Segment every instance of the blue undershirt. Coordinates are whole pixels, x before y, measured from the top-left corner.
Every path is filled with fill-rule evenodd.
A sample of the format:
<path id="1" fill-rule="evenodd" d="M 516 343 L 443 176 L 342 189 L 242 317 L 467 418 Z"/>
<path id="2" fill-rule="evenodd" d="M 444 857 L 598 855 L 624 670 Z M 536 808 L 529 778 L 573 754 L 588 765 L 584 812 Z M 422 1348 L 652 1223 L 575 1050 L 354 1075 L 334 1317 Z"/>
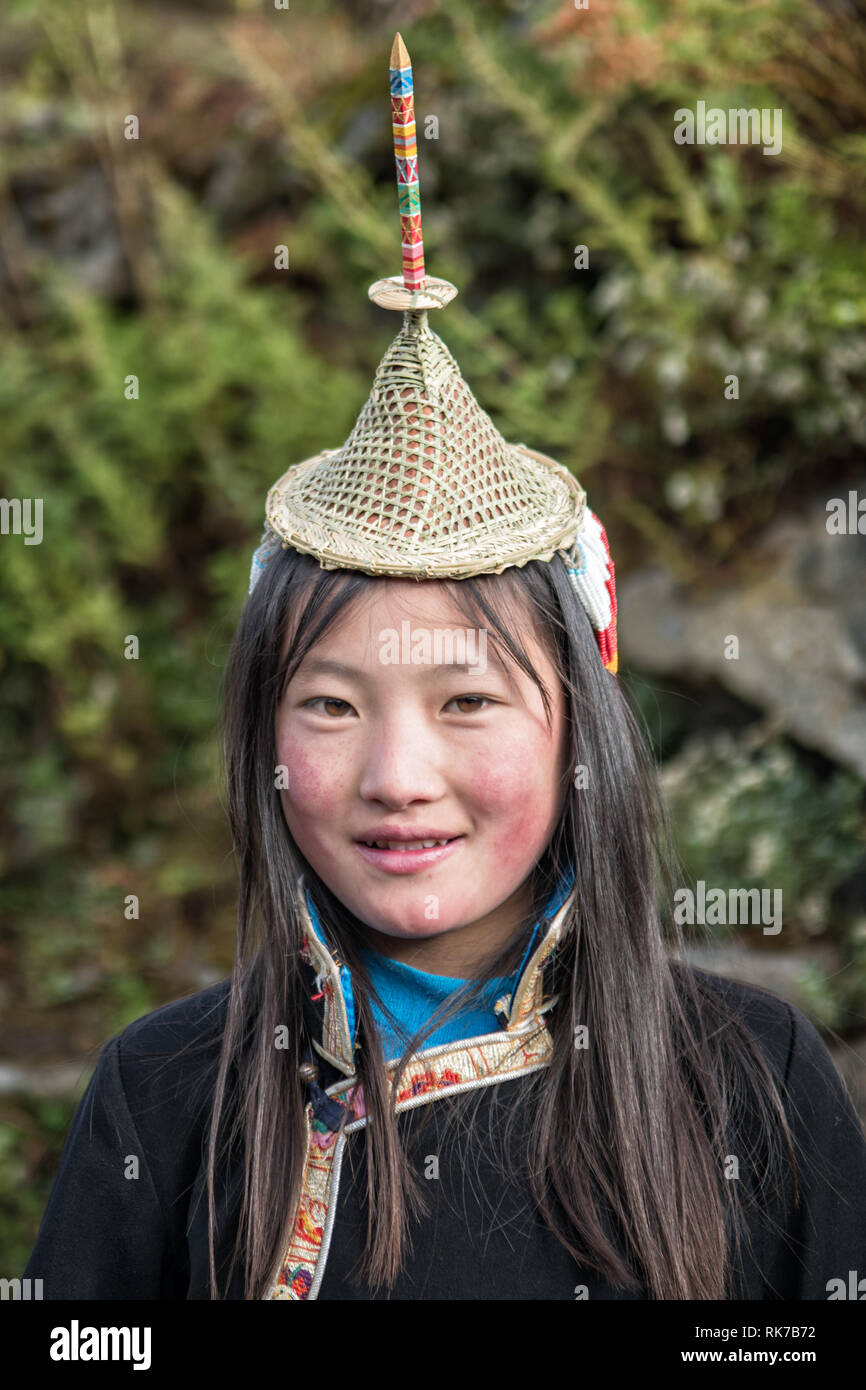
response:
<path id="1" fill-rule="evenodd" d="M 373 985 L 385 1005 L 406 1032 L 406 1041 L 454 993 L 469 982 L 465 979 L 431 974 L 385 956 L 367 947 L 362 947 L 362 954 Z M 573 870 L 560 879 L 536 925 L 520 966 L 511 976 L 494 979 L 485 989 L 482 999 L 469 1003 L 455 1016 L 445 1021 L 421 1043 L 423 1048 L 499 1032 L 503 1025 L 493 1009 L 498 999 L 513 993 L 531 952 L 538 943 L 541 924 L 554 915 L 571 890 L 574 880 Z M 373 997 L 372 1006 L 387 1061 L 400 1056 L 405 1048 L 405 1040 L 395 1030 L 391 1022 Z"/>

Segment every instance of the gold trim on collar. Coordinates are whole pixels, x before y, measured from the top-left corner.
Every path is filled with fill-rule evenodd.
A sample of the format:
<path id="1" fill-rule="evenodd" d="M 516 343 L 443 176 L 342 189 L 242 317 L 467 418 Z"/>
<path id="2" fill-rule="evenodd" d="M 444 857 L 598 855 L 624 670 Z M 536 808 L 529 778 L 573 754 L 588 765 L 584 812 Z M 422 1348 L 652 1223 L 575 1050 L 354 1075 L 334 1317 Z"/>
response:
<path id="1" fill-rule="evenodd" d="M 322 1039 L 312 1041 L 316 1050 L 339 1070 L 349 1075 L 354 1074 L 354 1040 L 350 1034 L 346 1004 L 340 979 L 340 969 L 337 961 L 330 951 L 322 945 L 316 933 L 306 900 L 304 875 L 298 881 L 297 900 L 305 932 L 301 953 L 302 959 L 314 967 L 324 998 L 324 1014 Z"/>
<path id="2" fill-rule="evenodd" d="M 313 1116 L 312 1102 L 306 1105 L 307 1150 L 300 1197 L 289 1241 L 265 1300 L 306 1301 L 315 1299 L 321 1286 L 336 1214 L 342 1158 L 348 1134 L 367 1125 L 362 1092 L 354 1076 L 331 1085 L 326 1093 L 345 1104 L 351 1116 L 339 1132 L 330 1130 Z M 547 1067 L 552 1054 L 552 1039 L 540 1016 L 533 1016 L 509 1035 L 507 1030 L 461 1043 L 441 1045 L 419 1052 L 405 1069 L 395 1101 L 396 1112 L 422 1106 L 456 1093 L 485 1087 Z M 386 1064 L 389 1085 L 392 1089 L 397 1059 Z"/>
<path id="3" fill-rule="evenodd" d="M 354 1040 L 350 1035 L 347 1011 L 341 983 L 339 963 L 327 948 L 319 941 L 306 902 L 304 875 L 299 878 L 297 898 L 305 933 L 301 958 L 315 967 L 324 997 L 322 1038 L 312 1042 L 316 1052 L 349 1078 L 355 1076 Z M 507 1019 L 503 1032 L 512 1034 L 522 1030 L 529 1019 L 550 1007 L 550 1001 L 545 1002 L 543 994 L 543 968 L 567 928 L 575 893 L 574 888 L 553 917 L 547 930 L 524 967 L 516 989 L 505 1007 Z"/>

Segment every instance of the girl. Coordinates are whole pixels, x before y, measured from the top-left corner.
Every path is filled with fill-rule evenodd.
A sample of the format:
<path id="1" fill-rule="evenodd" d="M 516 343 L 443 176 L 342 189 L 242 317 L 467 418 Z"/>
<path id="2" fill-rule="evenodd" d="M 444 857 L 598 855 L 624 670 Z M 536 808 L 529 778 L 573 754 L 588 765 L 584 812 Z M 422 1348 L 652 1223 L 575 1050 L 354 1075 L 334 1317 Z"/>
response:
<path id="1" fill-rule="evenodd" d="M 290 469 L 268 494 L 267 527 L 225 675 L 224 721 L 228 806 L 239 865 L 238 949 L 231 980 L 146 1015 L 107 1043 L 76 1114 L 26 1276 L 42 1279 L 45 1298 L 248 1299 L 828 1299 L 866 1262 L 866 1140 L 842 1083 L 807 1017 L 774 994 L 688 967 L 672 911 L 678 872 L 650 757 L 617 676 L 614 572 L 604 531 L 572 474 L 550 459 L 502 439 L 426 318 L 457 293 L 450 283 L 423 275 L 409 57 L 395 40 L 391 77 L 403 217 L 404 277 L 376 282 L 369 295 L 405 317 L 346 445 Z"/>
<path id="2" fill-rule="evenodd" d="M 650 761 L 618 680 L 603 667 L 593 632 L 560 557 L 462 581 L 415 582 L 321 569 L 310 556 L 278 550 L 245 608 L 226 669 L 229 807 L 241 870 L 238 957 L 231 981 L 155 1011 L 108 1043 L 76 1116 L 29 1268 L 50 1298 L 824 1298 L 866 1252 L 866 1141 L 819 1035 L 801 1012 L 766 991 L 735 984 L 675 961 L 683 946 L 667 913 L 668 956 L 654 886 L 664 823 Z M 380 637 L 407 622 L 429 632 L 467 624 L 488 633 L 486 670 L 470 677 L 452 665 L 382 664 Z M 405 839 L 449 841 L 421 852 L 366 847 Z M 672 873 L 661 901 L 673 903 Z"/>

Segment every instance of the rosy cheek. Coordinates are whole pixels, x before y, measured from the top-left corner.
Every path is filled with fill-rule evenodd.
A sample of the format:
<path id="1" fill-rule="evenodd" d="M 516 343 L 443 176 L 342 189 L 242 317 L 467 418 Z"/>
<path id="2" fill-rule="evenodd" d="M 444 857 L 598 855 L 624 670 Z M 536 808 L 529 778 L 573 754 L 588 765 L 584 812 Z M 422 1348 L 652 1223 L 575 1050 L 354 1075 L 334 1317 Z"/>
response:
<path id="1" fill-rule="evenodd" d="M 550 764 L 550 750 L 524 737 L 510 743 L 500 744 L 495 756 L 474 760 L 461 768 L 461 780 L 468 793 L 468 799 L 482 817 L 486 817 L 492 837 L 491 846 L 503 864 L 520 861 L 529 853 L 550 819 L 555 795 L 555 770 Z"/>
<path id="2" fill-rule="evenodd" d="M 512 743 L 500 741 L 494 749 L 487 749 L 481 754 L 460 759 L 460 781 L 478 806 L 500 815 L 512 812 L 517 816 L 527 801 L 536 801 L 544 781 L 546 764 L 544 751 L 530 745 L 527 740 L 516 740 Z"/>
<path id="3" fill-rule="evenodd" d="M 539 834 L 539 826 L 542 820 L 536 801 L 523 800 L 509 812 L 498 819 L 495 824 L 494 836 L 496 857 L 503 866 L 513 864 L 523 860 L 531 850 Z"/>
<path id="4" fill-rule="evenodd" d="M 288 788 L 282 791 L 282 799 L 285 808 L 299 815 L 317 815 L 328 811 L 338 800 L 341 787 L 341 775 L 339 761 L 332 758 L 324 759 L 308 755 L 302 741 L 287 735 L 277 737 L 277 761 L 288 769 Z"/>

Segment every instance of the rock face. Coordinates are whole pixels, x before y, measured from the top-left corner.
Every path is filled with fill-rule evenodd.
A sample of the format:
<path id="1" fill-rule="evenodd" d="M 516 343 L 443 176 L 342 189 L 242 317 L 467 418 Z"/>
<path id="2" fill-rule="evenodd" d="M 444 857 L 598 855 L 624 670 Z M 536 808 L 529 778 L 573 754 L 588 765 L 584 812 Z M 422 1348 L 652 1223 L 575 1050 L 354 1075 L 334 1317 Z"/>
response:
<path id="1" fill-rule="evenodd" d="M 695 596 L 659 568 L 630 574 L 619 587 L 619 641 L 624 661 L 648 673 L 714 678 L 738 697 L 774 716 L 783 731 L 866 779 L 866 535 L 829 533 L 827 505 L 832 496 L 848 496 L 848 487 L 834 492 L 831 488 L 808 508 L 802 520 L 786 518 L 775 524 L 752 553 L 747 578 L 708 597 Z M 866 500 L 866 481 L 856 491 Z"/>

